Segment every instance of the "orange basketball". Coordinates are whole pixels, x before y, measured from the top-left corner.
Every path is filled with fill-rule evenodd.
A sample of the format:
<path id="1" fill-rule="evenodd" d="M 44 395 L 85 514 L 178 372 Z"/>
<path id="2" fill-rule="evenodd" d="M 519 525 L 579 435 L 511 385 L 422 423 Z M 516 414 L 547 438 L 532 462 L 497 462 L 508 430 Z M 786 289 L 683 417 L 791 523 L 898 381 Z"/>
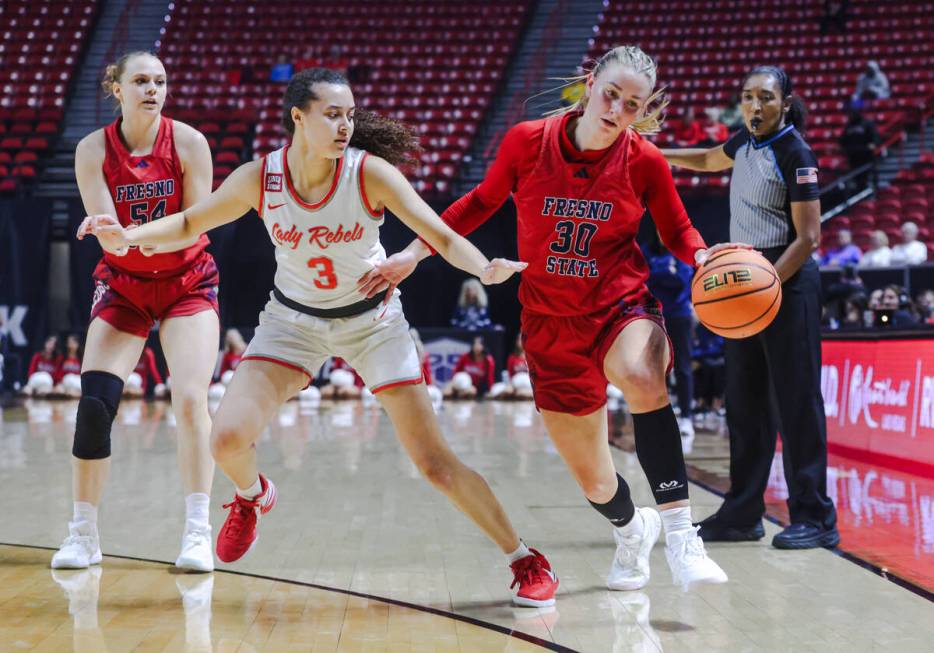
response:
<path id="1" fill-rule="evenodd" d="M 728 249 L 716 253 L 697 270 L 692 281 L 692 299 L 699 321 L 713 332 L 727 338 L 744 338 L 758 333 L 771 323 L 781 306 L 781 283 L 772 264 L 758 252 L 744 249 Z"/>

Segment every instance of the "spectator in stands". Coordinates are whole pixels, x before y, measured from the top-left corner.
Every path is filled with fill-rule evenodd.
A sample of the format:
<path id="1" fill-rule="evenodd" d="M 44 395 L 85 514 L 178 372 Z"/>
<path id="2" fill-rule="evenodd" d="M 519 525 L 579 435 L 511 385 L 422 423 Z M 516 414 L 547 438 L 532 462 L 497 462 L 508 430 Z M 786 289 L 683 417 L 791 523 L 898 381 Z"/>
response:
<path id="1" fill-rule="evenodd" d="M 867 327 L 864 317 L 867 305 L 867 300 L 865 294 L 854 294 L 845 301 L 843 313 L 839 328 L 842 330 L 860 330 Z"/>
<path id="2" fill-rule="evenodd" d="M 851 0 L 824 0 L 823 5 L 823 11 L 820 20 L 820 35 L 827 35 L 833 31 L 843 34 L 846 30 L 847 11 Z"/>
<path id="3" fill-rule="evenodd" d="M 723 408 L 726 378 L 725 366 L 724 339 L 710 331 L 701 324 L 697 324 L 692 345 L 692 353 L 694 373 L 695 400 L 694 421 L 696 425 L 706 424 L 708 428 L 721 420 L 724 414 Z"/>
<path id="4" fill-rule="evenodd" d="M 324 382 L 320 389 L 321 398 L 349 399 L 361 397 L 366 384 L 353 367 L 342 358 L 333 356 L 323 367 L 319 377 L 323 378 Z"/>
<path id="5" fill-rule="evenodd" d="M 483 337 L 477 336 L 473 341 L 470 350 L 462 355 L 456 364 L 452 380 L 445 389 L 444 393 L 446 397 L 469 398 L 485 395 L 492 387 L 495 379 L 495 361 L 485 348 Z"/>
<path id="6" fill-rule="evenodd" d="M 719 120 L 718 111 L 714 108 L 709 108 L 704 111 L 704 117 L 702 121 L 702 128 L 704 133 L 704 137 L 700 144 L 709 145 L 716 145 L 726 140 L 729 136 L 729 131 L 724 123 Z"/>
<path id="7" fill-rule="evenodd" d="M 882 72 L 878 62 L 873 60 L 868 62 L 863 74 L 859 78 L 853 96 L 853 101 L 862 100 L 872 100 L 885 99 L 889 98 L 891 93 L 889 83 L 886 75 Z"/>
<path id="8" fill-rule="evenodd" d="M 881 139 L 875 124 L 872 120 L 865 117 L 855 103 L 850 103 L 848 111 L 848 121 L 839 139 L 839 145 L 847 158 L 851 172 L 876 161 L 877 147 L 880 143 Z M 877 172 L 874 164 L 872 167 L 859 175 L 854 179 L 858 191 L 864 188 L 872 181 L 873 186 L 878 186 Z"/>
<path id="9" fill-rule="evenodd" d="M 292 76 L 293 72 L 293 64 L 289 61 L 287 56 L 283 54 L 280 54 L 276 62 L 270 69 L 270 73 L 269 80 L 273 82 L 284 83 L 288 83 Z"/>
<path id="10" fill-rule="evenodd" d="M 69 334 L 66 339 L 66 349 L 65 354 L 61 362 L 55 380 L 56 384 L 55 393 L 75 397 L 79 397 L 81 393 L 80 377 L 82 362 L 82 344 L 80 336 L 73 334 Z"/>
<path id="11" fill-rule="evenodd" d="M 916 224 L 910 221 L 906 221 L 901 227 L 902 243 L 896 245 L 892 248 L 890 264 L 894 266 L 905 265 L 918 265 L 927 261 L 927 246 L 923 243 L 917 240 L 919 230 Z"/>
<path id="12" fill-rule="evenodd" d="M 909 295 L 902 287 L 896 284 L 889 284 L 882 289 L 880 308 L 876 310 L 877 315 L 876 326 L 890 326 L 896 328 L 911 328 L 918 325 L 919 319 Z M 883 316 L 889 319 L 884 319 Z"/>
<path id="13" fill-rule="evenodd" d="M 680 122 L 679 126 L 675 131 L 675 140 L 678 145 L 682 147 L 694 145 L 703 141 L 706 138 L 703 126 L 700 121 L 696 116 L 693 106 L 688 106 Z"/>
<path id="14" fill-rule="evenodd" d="M 870 237 L 870 249 L 865 252 L 859 262 L 859 266 L 865 268 L 888 267 L 891 261 L 892 251 L 890 247 L 887 235 L 882 230 L 874 230 Z"/>
<path id="15" fill-rule="evenodd" d="M 44 396 L 52 392 L 55 380 L 61 360 L 61 356 L 58 350 L 59 343 L 57 335 L 49 335 L 44 343 L 43 349 L 35 353 L 31 359 L 27 373 L 27 384 L 24 389 L 24 393 L 39 396 Z"/>
<path id="16" fill-rule="evenodd" d="M 820 263 L 822 266 L 835 267 L 842 267 L 846 265 L 858 265 L 861 258 L 861 250 L 856 245 L 852 243 L 852 235 L 849 229 L 840 229 L 837 234 L 837 247 L 832 249 L 828 249 L 822 257 Z"/>
<path id="17" fill-rule="evenodd" d="M 874 311 L 882 307 L 882 299 L 883 289 L 877 288 L 870 293 L 868 299 L 867 306 L 869 310 Z"/>
<path id="18" fill-rule="evenodd" d="M 663 244 L 657 231 L 643 250 L 649 269 L 648 288 L 661 303 L 665 325 L 673 349 L 675 385 L 680 414 L 677 420 L 682 440 L 682 448 L 685 454 L 691 451 L 695 434 L 692 420 L 693 376 L 691 368 L 691 345 L 694 316 L 691 301 L 691 282 L 694 272 L 693 267 L 677 259 Z"/>
<path id="19" fill-rule="evenodd" d="M 927 324 L 934 324 L 934 290 L 926 289 L 918 293 L 916 297 L 915 304 L 920 320 Z"/>
<path id="20" fill-rule="evenodd" d="M 726 125 L 727 128 L 730 132 L 743 126 L 743 120 L 741 107 L 738 102 L 723 109 L 719 115 L 719 121 Z"/>
<path id="21" fill-rule="evenodd" d="M 133 397 L 138 398 L 146 395 L 151 383 L 153 383 L 153 395 L 157 398 L 164 398 L 167 393 L 166 388 L 156 362 L 155 354 L 150 347 L 145 346 L 138 362 L 133 372 L 131 372 L 124 386 L 123 393 L 124 397 Z"/>
<path id="22" fill-rule="evenodd" d="M 247 346 L 245 341 L 239 330 L 231 328 L 226 331 L 225 336 L 225 350 L 222 358 L 220 372 L 220 381 L 226 385 L 229 381 L 240 362 Z"/>
<path id="23" fill-rule="evenodd" d="M 462 284 L 457 306 L 450 323 L 454 327 L 473 331 L 483 329 L 488 329 L 494 327 L 487 312 L 488 300 L 487 295 L 480 281 L 475 278 L 468 278 Z"/>

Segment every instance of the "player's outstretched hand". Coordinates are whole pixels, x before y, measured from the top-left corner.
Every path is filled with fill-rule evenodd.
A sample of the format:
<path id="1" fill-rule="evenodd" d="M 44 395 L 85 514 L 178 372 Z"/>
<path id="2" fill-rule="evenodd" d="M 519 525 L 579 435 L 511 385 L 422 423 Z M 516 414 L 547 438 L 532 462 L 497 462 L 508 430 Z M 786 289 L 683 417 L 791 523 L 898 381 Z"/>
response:
<path id="1" fill-rule="evenodd" d="M 500 258 L 495 258 L 486 266 L 480 279 L 483 284 L 488 285 L 501 283 L 509 279 L 512 275 L 525 269 L 529 264 L 525 262 L 521 262 Z"/>
<path id="2" fill-rule="evenodd" d="M 368 272 L 359 279 L 357 283 L 359 292 L 370 298 L 386 290 L 386 302 L 390 299 L 397 285 L 410 275 L 415 269 L 418 262 L 414 254 L 406 251 L 401 251 L 389 257 L 384 261 L 376 265 Z"/>
<path id="3" fill-rule="evenodd" d="M 85 219 L 78 231 L 78 238 L 82 239 L 86 234 L 95 235 L 105 251 L 120 256 L 125 255 L 129 248 L 125 231 L 122 225 L 111 215 L 95 215 Z M 89 221 L 89 225 L 84 227 L 85 222 Z"/>
<path id="4" fill-rule="evenodd" d="M 731 249 L 743 249 L 750 250 L 755 249 L 751 245 L 744 243 L 731 242 L 729 243 L 720 243 L 704 250 L 698 250 L 695 256 L 695 261 L 698 267 L 703 266 L 711 256 L 721 251 Z"/>

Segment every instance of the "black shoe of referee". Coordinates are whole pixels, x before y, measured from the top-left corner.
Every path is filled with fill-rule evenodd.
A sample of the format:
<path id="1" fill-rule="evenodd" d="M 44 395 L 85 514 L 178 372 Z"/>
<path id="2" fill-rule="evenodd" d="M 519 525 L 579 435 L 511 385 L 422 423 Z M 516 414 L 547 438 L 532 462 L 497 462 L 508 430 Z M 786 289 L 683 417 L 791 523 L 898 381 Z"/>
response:
<path id="1" fill-rule="evenodd" d="M 824 547 L 829 548 L 837 546 L 840 541 L 840 535 L 836 527 L 827 528 L 808 523 L 796 523 L 790 525 L 781 532 L 775 535 L 772 541 L 772 546 L 779 549 L 807 549 Z"/>
<path id="2" fill-rule="evenodd" d="M 704 542 L 730 542 L 757 541 L 764 537 L 764 530 L 761 520 L 752 525 L 738 525 L 729 523 L 722 519 L 719 513 L 715 514 L 698 523 L 699 529 L 698 534 Z"/>

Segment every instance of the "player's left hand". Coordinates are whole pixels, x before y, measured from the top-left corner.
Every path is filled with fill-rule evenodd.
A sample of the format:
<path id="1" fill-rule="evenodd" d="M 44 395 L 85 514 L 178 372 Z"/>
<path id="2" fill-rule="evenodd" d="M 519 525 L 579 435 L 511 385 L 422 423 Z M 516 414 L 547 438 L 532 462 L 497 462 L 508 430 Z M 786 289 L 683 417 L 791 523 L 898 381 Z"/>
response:
<path id="1" fill-rule="evenodd" d="M 153 255 L 158 252 L 158 245 L 138 245 L 137 248 L 139 252 L 145 256 L 149 257 Z M 125 228 L 128 230 L 135 228 L 139 225 L 132 223 Z"/>
<path id="2" fill-rule="evenodd" d="M 480 278 L 481 282 L 485 285 L 499 284 L 505 281 L 515 274 L 525 269 L 529 264 L 525 262 L 521 262 L 500 258 L 495 258 L 485 267 Z"/>
<path id="3" fill-rule="evenodd" d="M 718 252 L 730 249 L 743 249 L 750 250 L 755 249 L 751 245 L 744 243 L 731 242 L 729 243 L 720 243 L 704 250 L 698 250 L 695 254 L 695 262 L 698 267 L 703 266 L 710 257 Z"/>
<path id="4" fill-rule="evenodd" d="M 118 256 L 124 256 L 129 249 L 124 229 L 118 220 L 109 214 L 101 214 L 86 217 L 78 228 L 77 237 L 80 241 L 87 235 L 96 236 L 103 250 Z"/>
<path id="5" fill-rule="evenodd" d="M 367 299 L 385 291 L 386 303 L 391 298 L 396 287 L 415 270 L 418 262 L 414 254 L 404 250 L 391 256 L 376 265 L 357 281 L 358 291 L 365 295 Z"/>

